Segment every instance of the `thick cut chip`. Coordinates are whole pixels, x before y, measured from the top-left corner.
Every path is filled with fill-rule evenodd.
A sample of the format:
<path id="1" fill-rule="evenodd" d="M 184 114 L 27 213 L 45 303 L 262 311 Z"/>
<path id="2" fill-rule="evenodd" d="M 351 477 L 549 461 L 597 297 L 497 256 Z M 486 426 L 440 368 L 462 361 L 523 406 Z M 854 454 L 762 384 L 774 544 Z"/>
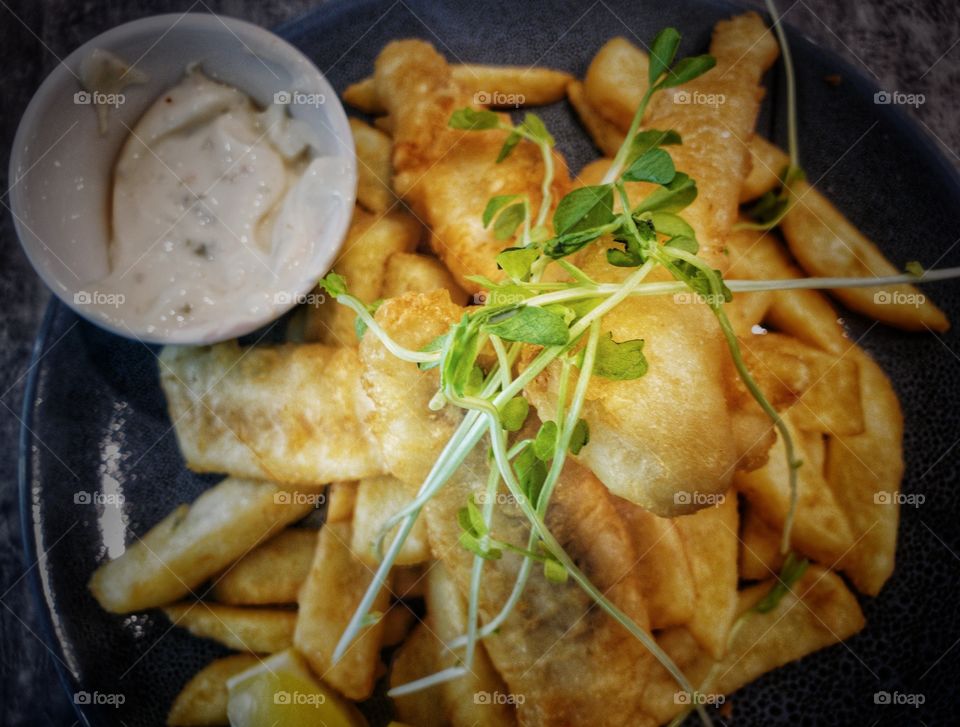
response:
<path id="1" fill-rule="evenodd" d="M 351 227 L 333 270 L 344 277 L 350 294 L 366 304 L 372 304 L 383 296 L 382 290 L 388 261 L 394 253 L 411 251 L 417 246 L 422 231 L 419 222 L 406 211 L 394 211 L 381 215 L 369 214 L 358 208 L 355 212 Z M 355 326 L 356 313 L 325 294 L 318 297 L 318 304 L 307 306 L 307 318 L 304 328 L 304 340 L 317 341 L 336 346 L 357 346 L 358 342 Z"/>
<path id="2" fill-rule="evenodd" d="M 325 522 L 340 522 L 352 520 L 356 497 L 356 482 L 335 482 L 330 485 L 327 491 L 327 505 Z"/>
<path id="3" fill-rule="evenodd" d="M 226 472 L 236 476 L 263 479 L 289 485 L 319 486 L 334 481 L 382 474 L 383 468 L 376 443 L 362 421 L 372 407 L 361 386 L 356 350 L 318 344 L 241 347 L 232 342 L 206 347 L 165 347 L 160 357 L 161 380 L 180 447 L 189 468 L 202 472 Z"/>
<path id="4" fill-rule="evenodd" d="M 828 439 L 826 454 L 826 479 L 838 503 L 845 513 L 857 542 L 839 565 L 860 591 L 869 595 L 876 595 L 893 572 L 899 516 L 899 488 L 904 469 L 903 454 L 903 421 L 897 396 L 889 380 L 880 367 L 864 353 L 857 348 L 862 401 L 864 409 L 865 432 L 852 436 L 837 435 Z"/>
<path id="5" fill-rule="evenodd" d="M 381 619 L 363 629 L 338 662 L 333 663 L 333 652 L 372 579 L 374 573 L 350 550 L 351 532 L 348 523 L 328 523 L 321 529 L 313 565 L 301 592 L 294 636 L 294 643 L 298 651 L 306 658 L 316 675 L 350 699 L 361 700 L 371 695 L 380 664 L 379 654 L 384 627 Z M 381 589 L 371 608 L 382 614 L 389 605 L 388 589 Z"/>
<path id="6" fill-rule="evenodd" d="M 195 674 L 176 697 L 167 717 L 166 724 L 170 727 L 215 727 L 228 724 L 227 705 L 228 694 L 227 680 L 235 675 L 252 667 L 258 663 L 257 657 L 249 654 L 237 654 L 215 660 Z"/>
<path id="7" fill-rule="evenodd" d="M 419 485 L 433 466 L 438 456 L 462 418 L 462 411 L 450 405 L 436 412 L 429 409 L 429 404 L 438 389 L 439 379 L 437 369 L 422 371 L 415 364 L 403 361 L 391 354 L 375 336 L 367 334 L 360 347 L 363 385 L 375 405 L 368 419 L 380 443 L 386 465 L 391 474 L 406 482 Z M 421 349 L 448 331 L 452 323 L 460 319 L 465 309 L 453 304 L 445 290 L 424 294 L 410 294 L 388 300 L 378 309 L 375 319 L 396 342 L 412 350 Z"/>
<path id="8" fill-rule="evenodd" d="M 315 530 L 306 527 L 288 529 L 245 555 L 216 580 L 210 595 L 218 602 L 233 605 L 296 604 L 299 590 L 308 572 L 313 559 L 317 535 Z"/>
<path id="9" fill-rule="evenodd" d="M 388 261 L 385 272 L 381 296 L 386 299 L 400 296 L 406 293 L 424 293 L 446 288 L 453 302 L 464 306 L 467 302 L 467 294 L 459 287 L 451 274 L 437 258 L 424 254 L 399 252 L 393 254 Z"/>
<path id="10" fill-rule="evenodd" d="M 648 86 L 649 57 L 624 37 L 615 37 L 605 43 L 590 62 L 584 81 L 584 91 L 587 102 L 605 119 L 617 127 L 622 135 L 628 131 L 635 113 Z"/>
<path id="11" fill-rule="evenodd" d="M 356 498 L 354 507 L 351 548 L 357 557 L 372 567 L 376 567 L 380 561 L 374 546 L 386 521 L 411 502 L 416 495 L 417 487 L 389 475 L 360 480 L 356 486 Z M 398 566 L 415 565 L 431 559 L 425 521 L 419 520 L 407 537 L 394 562 Z M 398 525 L 388 533 L 382 544 L 385 550 L 389 547 L 399 527 Z"/>
<path id="12" fill-rule="evenodd" d="M 798 471 L 798 499 L 790 546 L 830 567 L 854 546 L 855 536 L 846 513 L 825 479 L 823 465 L 823 436 L 817 432 L 804 432 L 798 429 L 788 413 L 783 418 L 791 434 L 795 449 L 795 457 L 803 462 Z M 737 487 L 747 498 L 759 516 L 782 532 L 790 502 L 789 471 L 782 439 L 778 434 L 777 441 L 770 452 L 767 464 L 762 468 L 749 472 L 738 472 L 736 479 Z"/>
<path id="13" fill-rule="evenodd" d="M 736 612 L 738 569 L 738 521 L 737 498 L 731 490 L 727 495 L 717 496 L 718 503 L 692 514 L 674 518 L 692 578 L 695 597 L 692 616 L 685 627 L 713 658 L 721 658 L 726 650 L 728 637 Z"/>
<path id="14" fill-rule="evenodd" d="M 357 200 L 361 206 L 372 213 L 383 214 L 396 202 L 391 186 L 392 168 L 391 164 L 392 142 L 387 134 L 357 119 L 350 118 L 350 124 L 356 150 L 358 179 Z"/>
<path id="15" fill-rule="evenodd" d="M 175 604 L 163 608 L 164 612 L 173 624 L 186 629 L 195 636 L 215 640 L 231 649 L 258 654 L 273 654 L 289 648 L 292 644 L 296 613 L 291 610 L 260 608 L 246 608 L 194 601 Z"/>
<path id="16" fill-rule="evenodd" d="M 476 105 L 471 94 L 465 92 L 453 76 L 449 65 L 433 47 L 423 41 L 406 40 L 389 43 L 378 56 L 375 75 L 377 91 L 394 124 L 394 188 L 430 227 L 430 244 L 464 289 L 475 294 L 482 287 L 467 276 L 482 275 L 494 280 L 503 277 L 494 257 L 511 242 L 496 239 L 493 229 L 483 227 L 482 215 L 491 196 L 515 194 L 528 196 L 533 214 L 540 208 L 544 165 L 538 146 L 522 140 L 508 158 L 497 164 L 498 155 L 509 133 L 502 130 L 470 131 L 450 128 L 449 122 L 454 110 Z M 563 158 L 554 153 L 555 176 L 551 189 L 554 205 L 570 186 Z"/>
<path id="17" fill-rule="evenodd" d="M 568 99 L 577 113 L 580 120 L 597 147 L 604 154 L 613 158 L 621 146 L 625 137 L 624 133 L 614 124 L 601 115 L 588 101 L 584 89 L 584 84 L 574 80 L 567 88 Z M 583 183 L 581 174 L 578 183 Z"/>
<path id="18" fill-rule="evenodd" d="M 665 631 L 658 640 L 660 644 L 690 680 L 707 697 L 730 694 L 769 671 L 850 637 L 862 629 L 865 622 L 856 598 L 846 587 L 840 576 L 812 564 L 800 579 L 772 610 L 765 613 L 750 612 L 734 635 L 723 659 L 718 661 L 706 654 L 687 630 L 682 627 Z M 686 708 L 688 701 L 683 699 L 669 674 L 658 666 L 648 683 L 645 705 L 646 711 L 654 716 L 657 724 L 664 724 Z M 748 588 L 739 594 L 738 613 L 743 614 L 767 594 L 775 581 L 771 580 Z"/>
<path id="19" fill-rule="evenodd" d="M 694 581 L 684 550 L 683 544 L 675 519 L 660 517 L 622 498 L 616 498 L 617 509 L 629 530 L 636 549 L 638 561 L 636 566 L 652 629 L 661 629 L 686 623 L 692 618 L 695 601 Z"/>
<path id="20" fill-rule="evenodd" d="M 293 522 L 302 518 L 313 508 L 312 504 L 290 498 L 278 487 L 269 483 L 228 478 L 205 492 L 191 505 L 182 505 L 126 549 L 121 556 L 100 566 L 90 579 L 89 588 L 102 607 L 111 612 L 123 613 L 163 606 L 184 597 L 207 580 Z"/>
<path id="21" fill-rule="evenodd" d="M 740 544 L 740 579 L 745 580 L 765 580 L 775 576 L 780 572 L 784 557 L 780 550 L 781 544 L 781 531 L 761 518 L 753 507 L 747 504 L 741 519 Z"/>

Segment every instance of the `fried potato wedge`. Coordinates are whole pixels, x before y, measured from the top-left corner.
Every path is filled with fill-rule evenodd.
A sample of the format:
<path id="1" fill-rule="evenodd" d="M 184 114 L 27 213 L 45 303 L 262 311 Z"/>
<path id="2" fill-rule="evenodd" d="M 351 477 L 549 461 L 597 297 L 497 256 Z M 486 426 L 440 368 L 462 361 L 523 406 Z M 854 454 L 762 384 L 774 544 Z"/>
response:
<path id="1" fill-rule="evenodd" d="M 777 190 L 782 184 L 782 178 L 789 164 L 789 156 L 773 144 L 758 134 L 753 134 L 747 142 L 750 156 L 750 170 L 741 187 L 740 194 L 740 203 L 746 203 L 755 200 L 768 192 Z"/>
<path id="2" fill-rule="evenodd" d="M 523 703 L 517 705 L 520 724 L 653 725 L 639 716 L 645 677 L 651 657 L 638 641 L 597 607 L 570 578 L 564 583 L 549 582 L 544 576 L 542 567 L 534 567 L 521 600 L 495 634 L 483 641 L 489 655 L 512 695 L 523 695 Z M 486 487 L 486 464 L 483 452 L 474 452 L 425 509 L 432 547 L 463 594 L 468 591 L 473 555 L 459 544 L 457 514 L 469 497 L 478 496 Z M 606 536 L 586 540 L 582 531 L 558 526 L 564 522 L 573 523 L 595 504 L 575 495 L 559 498 L 559 484 L 547 518 L 547 526 L 574 535 L 576 542 L 561 542 L 592 579 L 598 567 L 586 568 L 587 561 L 604 558 L 609 549 L 604 543 Z M 521 563 L 518 556 L 506 552 L 501 559 L 484 563 L 485 586 L 479 593 L 480 620 L 486 622 L 500 611 L 511 590 Z M 494 509 L 492 531 L 498 539 L 524 546 L 529 534 L 528 522 L 516 505 L 508 501 Z M 584 669 L 583 654 L 602 655 L 604 669 Z M 596 542 L 597 552 L 586 554 Z M 613 702 L 619 709 L 608 709 Z M 611 572 L 605 566 L 599 572 Z"/>
<path id="3" fill-rule="evenodd" d="M 562 99 L 567 85 L 573 79 L 569 73 L 543 67 L 503 66 L 476 64 L 451 65 L 451 75 L 465 94 L 472 97 L 474 104 L 495 107 L 512 108 L 550 104 Z M 347 87 L 343 94 L 344 102 L 368 114 L 383 114 L 386 110 L 377 93 L 375 78 L 366 78 Z"/>
<path id="4" fill-rule="evenodd" d="M 462 89 L 444 59 L 430 44 L 416 40 L 393 41 L 382 50 L 374 66 L 377 92 L 394 123 L 394 189 L 430 228 L 430 244 L 465 291 L 476 294 L 481 286 L 467 277 L 479 274 L 495 280 L 504 274 L 496 265 L 495 256 L 510 243 L 496 239 L 494 231 L 484 227 L 481 216 L 491 196 L 516 193 L 528 196 L 533 210 L 540 208 L 544 164 L 537 146 L 523 140 L 503 162 L 497 164 L 497 156 L 509 132 L 498 130 L 470 133 L 451 128 L 448 123 L 454 110 L 473 105 L 473 96 Z M 551 190 L 554 205 L 570 186 L 564 158 L 554 153 L 555 176 Z"/>
<path id="5" fill-rule="evenodd" d="M 227 679 L 257 664 L 258 660 L 256 656 L 249 654 L 236 654 L 215 660 L 196 673 L 187 683 L 176 697 L 168 713 L 166 724 L 170 727 L 217 727 L 230 724 L 227 713 Z"/>
<path id="6" fill-rule="evenodd" d="M 381 562 L 375 550 L 375 543 L 385 522 L 413 500 L 417 493 L 417 486 L 409 484 L 389 475 L 360 480 L 356 486 L 356 497 L 352 523 L 351 549 L 359 559 L 375 568 Z M 421 518 L 414 526 L 404 543 L 395 561 L 398 566 L 414 565 L 430 560 L 430 552 L 425 523 Z M 387 549 L 398 531 L 398 525 L 387 535 L 383 547 Z"/>
<path id="7" fill-rule="evenodd" d="M 604 117 L 588 102 L 584 88 L 584 84 L 578 81 L 572 81 L 567 88 L 568 98 L 584 127 L 598 149 L 604 154 L 612 158 L 618 151 L 623 142 L 625 135 L 615 124 Z M 577 184 L 584 184 L 582 172 Z M 599 182 L 599 177 L 594 183 Z"/>
<path id="8" fill-rule="evenodd" d="M 288 485 L 318 486 L 333 481 L 377 475 L 384 471 L 377 445 L 362 421 L 372 407 L 361 386 L 356 350 L 318 344 L 241 347 L 232 341 L 209 347 L 165 347 L 160 356 L 161 381 L 182 454 L 191 469 L 202 472 L 226 472 L 233 475 L 267 480 Z"/>
<path id="9" fill-rule="evenodd" d="M 269 483 L 228 478 L 206 491 L 191 505 L 182 505 L 126 549 L 121 556 L 100 566 L 90 579 L 89 588 L 102 607 L 110 612 L 123 613 L 163 606 L 184 597 L 204 582 L 313 509 L 313 505 L 280 497 L 285 491 Z"/>
<path id="10" fill-rule="evenodd" d="M 755 509 L 748 504 L 745 508 L 741 520 L 739 566 L 741 580 L 765 580 L 778 575 L 783 562 L 783 556 L 780 551 L 781 539 L 781 532 L 758 515 Z"/>
<path id="11" fill-rule="evenodd" d="M 348 522 L 352 520 L 356 498 L 357 482 L 337 482 L 331 484 L 327 491 L 327 499 L 326 522 Z"/>
<path id="12" fill-rule="evenodd" d="M 635 546 L 638 560 L 636 566 L 652 630 L 685 624 L 692 618 L 695 601 L 695 585 L 675 519 L 660 517 L 622 498 L 615 498 L 615 504 L 629 531 Z"/>
<path id="13" fill-rule="evenodd" d="M 296 604 L 300 588 L 306 577 L 313 559 L 317 536 L 316 530 L 308 528 L 289 528 L 246 554 L 217 579 L 210 593 L 214 600 L 227 605 L 258 606 L 276 604 Z"/>
<path id="14" fill-rule="evenodd" d="M 371 695 L 380 664 L 379 654 L 384 627 L 381 620 L 364 628 L 338 663 L 331 661 L 335 648 L 372 579 L 373 571 L 359 560 L 349 547 L 352 538 L 350 524 L 342 523 L 328 523 L 321 529 L 312 568 L 301 590 L 293 644 L 306 659 L 317 676 L 352 700 L 362 700 Z M 383 613 L 389 605 L 389 591 L 383 588 L 371 608 Z"/>
<path id="15" fill-rule="evenodd" d="M 584 95 L 588 103 L 600 116 L 617 127 L 622 136 L 628 131 L 634 115 L 647 88 L 649 61 L 647 54 L 623 37 L 614 37 L 605 43 L 590 62 L 583 84 Z"/>
<path id="16" fill-rule="evenodd" d="M 467 305 L 467 293 L 461 289 L 445 266 L 438 259 L 431 256 L 415 253 L 396 252 L 390 257 L 387 263 L 380 297 L 386 299 L 400 296 L 407 293 L 424 293 L 446 288 L 452 300 L 456 305 Z"/>
<path id="17" fill-rule="evenodd" d="M 689 83 L 658 93 L 652 98 L 645 126 L 656 129 L 674 129 L 682 138 L 683 144 L 669 148 L 677 169 L 685 172 L 697 181 L 698 196 L 682 214 L 696 231 L 703 257 L 716 267 L 725 268 L 726 260 L 721 251 L 726 237 L 737 218 L 741 183 L 749 170 L 749 156 L 746 141 L 753 132 L 762 94 L 761 79 L 778 55 L 778 45 L 763 20 L 756 13 L 747 13 L 716 23 L 709 51 L 716 59 L 716 67 Z"/>
<path id="18" fill-rule="evenodd" d="M 297 616 L 295 611 L 264 608 L 246 608 L 195 601 L 175 604 L 166 607 L 162 610 L 174 625 L 186 629 L 195 636 L 214 640 L 232 649 L 257 654 L 270 654 L 282 651 L 291 646 Z"/>
<path id="19" fill-rule="evenodd" d="M 904 469 L 903 454 L 903 421 L 897 396 L 886 374 L 868 355 L 857 349 L 865 427 L 864 433 L 852 436 L 836 435 L 827 440 L 825 473 L 828 484 L 849 522 L 856 540 L 839 565 L 859 590 L 869 595 L 876 595 L 893 572 L 899 517 L 899 503 L 897 497 Z"/>
<path id="20" fill-rule="evenodd" d="M 855 356 L 849 355 L 834 355 L 814 348 L 792 337 L 774 333 L 761 334 L 740 338 L 741 350 L 748 368 L 763 392 L 774 407 L 781 411 L 788 410 L 798 429 L 826 434 L 853 435 L 863 431 L 864 423 L 860 392 L 860 378 Z M 741 396 L 745 399 L 751 397 L 738 378 L 735 383 L 742 389 Z"/>
<path id="21" fill-rule="evenodd" d="M 462 417 L 460 410 L 450 406 L 434 413 L 428 406 L 440 384 L 436 369 L 421 372 L 415 364 L 399 360 L 391 354 L 374 335 L 366 335 L 360 346 L 363 385 L 375 405 L 368 420 L 380 443 L 387 468 L 391 474 L 406 482 L 419 485 L 428 473 Z M 410 294 L 385 301 L 374 318 L 397 343 L 413 350 L 419 350 L 447 331 L 452 323 L 460 319 L 464 309 L 453 304 L 445 289 L 425 294 Z"/>
<path id="22" fill-rule="evenodd" d="M 363 208 L 372 213 L 383 214 L 397 202 L 391 188 L 392 169 L 391 159 L 392 153 L 392 141 L 386 133 L 352 117 L 349 121 L 356 151 L 358 180 L 357 201 Z"/>
<path id="23" fill-rule="evenodd" d="M 830 567 L 855 545 L 855 536 L 847 516 L 825 478 L 823 467 L 823 438 L 821 434 L 800 431 L 789 413 L 782 418 L 791 433 L 795 449 L 795 456 L 803 462 L 798 472 L 798 498 L 790 545 L 802 553 Z M 759 516 L 782 532 L 789 506 L 789 471 L 782 439 L 778 436 L 765 467 L 749 472 L 738 472 L 735 480 L 737 489 L 744 494 Z"/>
<path id="24" fill-rule="evenodd" d="M 687 630 L 681 627 L 667 631 L 657 640 L 694 685 L 705 685 L 700 690 L 703 695 L 725 695 L 733 692 L 771 670 L 850 637 L 862 629 L 865 623 L 858 601 L 836 574 L 812 564 L 800 579 L 772 610 L 765 613 L 750 612 L 735 633 L 724 657 L 718 661 L 709 657 Z M 658 665 L 648 684 L 644 708 L 660 724 L 664 724 L 685 709 L 684 700 L 677 698 L 678 688 L 671 676 Z M 740 615 L 751 608 L 770 591 L 772 580 L 749 587 L 739 594 L 737 611 Z"/>
<path id="25" fill-rule="evenodd" d="M 409 213 L 399 210 L 380 215 L 367 213 L 357 208 L 352 223 L 333 270 L 345 278 L 351 295 L 368 304 L 381 298 L 388 260 L 397 252 L 411 252 L 417 245 L 422 233 L 420 223 Z M 322 294 L 318 299 L 323 302 L 306 308 L 305 341 L 317 341 L 335 346 L 357 346 L 358 341 L 355 329 L 356 314 L 349 308 Z"/>
<path id="26" fill-rule="evenodd" d="M 727 495 L 718 497 L 719 503 L 694 513 L 673 519 L 682 544 L 693 583 L 694 600 L 691 618 L 685 625 L 690 633 L 713 658 L 721 658 L 725 653 L 729 632 L 736 614 L 738 569 L 738 540 L 739 520 L 736 495 L 732 491 Z"/>

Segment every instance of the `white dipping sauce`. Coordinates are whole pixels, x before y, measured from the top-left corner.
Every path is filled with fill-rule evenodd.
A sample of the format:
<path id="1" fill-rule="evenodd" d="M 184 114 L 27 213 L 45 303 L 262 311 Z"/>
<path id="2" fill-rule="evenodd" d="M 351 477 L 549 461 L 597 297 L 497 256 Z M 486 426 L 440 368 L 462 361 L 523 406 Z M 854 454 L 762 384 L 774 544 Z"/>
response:
<path id="1" fill-rule="evenodd" d="M 268 308 L 289 307 L 290 299 L 280 300 L 275 292 L 280 276 L 305 261 L 332 208 L 328 177 L 342 173 L 341 162 L 332 158 L 311 158 L 309 127 L 289 118 L 282 106 L 259 111 L 245 94 L 193 70 L 177 85 L 157 99 L 133 129 L 120 154 L 114 172 L 109 276 L 101 283 L 123 295 L 124 314 L 148 320 L 151 333 L 208 323 L 213 327 L 232 314 L 258 315 Z"/>

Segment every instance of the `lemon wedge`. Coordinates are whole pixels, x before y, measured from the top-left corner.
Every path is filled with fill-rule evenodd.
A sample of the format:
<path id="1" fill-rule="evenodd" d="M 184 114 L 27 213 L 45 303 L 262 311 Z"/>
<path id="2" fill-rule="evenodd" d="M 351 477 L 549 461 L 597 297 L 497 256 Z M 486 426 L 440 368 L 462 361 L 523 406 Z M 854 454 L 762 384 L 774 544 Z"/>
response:
<path id="1" fill-rule="evenodd" d="M 273 656 L 228 680 L 228 714 L 231 727 L 367 727 L 366 721 L 355 707 L 314 677 L 300 655 L 292 648 Z"/>

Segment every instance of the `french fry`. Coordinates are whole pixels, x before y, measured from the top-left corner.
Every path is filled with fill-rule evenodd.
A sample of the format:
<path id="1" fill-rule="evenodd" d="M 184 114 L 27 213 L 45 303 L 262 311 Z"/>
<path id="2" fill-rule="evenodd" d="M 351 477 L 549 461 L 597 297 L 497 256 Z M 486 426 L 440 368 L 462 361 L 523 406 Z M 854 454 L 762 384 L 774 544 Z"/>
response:
<path id="1" fill-rule="evenodd" d="M 408 213 L 398 210 L 381 215 L 374 215 L 357 208 L 349 231 L 338 259 L 334 265 L 334 271 L 346 278 L 350 294 L 368 304 L 382 297 L 381 292 L 388 260 L 394 253 L 411 251 L 417 246 L 422 230 L 416 219 Z M 358 343 L 355 327 L 356 315 L 352 310 L 326 297 L 321 305 L 307 307 L 308 316 L 305 333 L 306 341 L 318 341 L 330 345 L 355 347 Z"/>
<path id="2" fill-rule="evenodd" d="M 358 179 L 357 202 L 368 211 L 377 214 L 384 214 L 396 200 L 391 188 L 392 167 L 391 162 L 392 142 L 387 134 L 357 119 L 351 118 L 350 125 L 356 150 Z"/>
<path id="3" fill-rule="evenodd" d="M 228 478 L 205 492 L 191 505 L 180 506 L 136 542 L 130 545 L 121 556 L 100 566 L 94 573 L 88 586 L 102 607 L 114 613 L 125 613 L 162 606 L 184 597 L 208 579 L 291 523 L 303 517 L 314 507 L 311 503 L 285 502 L 284 491 L 269 483 Z"/>
<path id="4" fill-rule="evenodd" d="M 617 509 L 630 531 L 639 559 L 636 566 L 642 586 L 651 628 L 659 629 L 686 623 L 692 618 L 695 601 L 694 582 L 685 553 L 682 540 L 673 519 L 659 517 L 642 508 L 617 497 Z"/>
<path id="5" fill-rule="evenodd" d="M 782 183 L 781 178 L 789 163 L 789 157 L 775 145 L 758 134 L 752 134 L 747 143 L 750 155 L 750 169 L 741 186 L 740 199 L 741 204 L 753 201 L 765 194 L 778 189 Z"/>
<path id="6" fill-rule="evenodd" d="M 386 521 L 408 504 L 416 496 L 418 488 L 388 475 L 360 480 L 356 486 L 356 498 L 353 517 L 351 549 L 362 561 L 375 568 L 379 563 L 375 548 L 376 541 Z M 396 565 L 414 565 L 428 561 L 431 557 L 424 518 L 419 518 L 410 532 L 395 561 Z M 388 548 L 399 528 L 399 524 L 391 530 L 384 541 L 384 548 Z"/>
<path id="7" fill-rule="evenodd" d="M 814 348 L 794 338 L 774 333 L 761 334 L 740 338 L 744 359 L 755 380 L 774 407 L 781 411 L 789 410 L 792 420 L 799 429 L 826 434 L 840 434 L 853 435 L 863 431 L 864 424 L 860 398 L 860 379 L 855 358 L 851 356 L 837 356 Z M 750 394 L 743 388 L 740 395 L 746 399 Z"/>
<path id="8" fill-rule="evenodd" d="M 251 606 L 278 604 L 295 604 L 301 586 L 306 577 L 313 559 L 317 536 L 316 530 L 306 528 L 289 528 L 248 553 L 227 570 L 215 583 L 211 592 L 213 599 L 223 604 Z"/>
<path id="9" fill-rule="evenodd" d="M 364 628 L 337 664 L 332 659 L 335 648 L 372 579 L 373 571 L 361 562 L 350 549 L 351 534 L 349 523 L 328 523 L 321 529 L 312 568 L 301 591 L 293 643 L 318 676 L 350 699 L 361 700 L 371 695 L 379 664 L 379 655 L 384 629 L 383 619 Z M 372 606 L 375 611 L 384 612 L 389 605 L 389 593 L 387 588 L 381 590 Z"/>
<path id="10" fill-rule="evenodd" d="M 258 660 L 256 656 L 249 654 L 236 654 L 215 660 L 196 673 L 187 683 L 176 697 L 168 713 L 166 724 L 170 727 L 214 727 L 229 724 L 227 712 L 227 679 L 257 664 Z"/>
<path id="11" fill-rule="evenodd" d="M 202 472 L 222 472 L 297 486 L 315 487 L 334 481 L 380 474 L 383 470 L 378 446 L 362 421 L 371 406 L 361 386 L 356 350 L 318 344 L 241 347 L 232 342 L 206 347 L 165 347 L 160 357 L 161 380 L 180 447 L 189 468 Z"/>
<path id="12" fill-rule="evenodd" d="M 685 627 L 709 654 L 718 659 L 724 655 L 729 632 L 736 612 L 737 592 L 738 523 L 737 498 L 731 490 L 718 504 L 702 509 L 695 513 L 674 518 L 693 581 L 695 599 L 692 614 Z"/>
<path id="13" fill-rule="evenodd" d="M 758 515 L 753 507 L 746 505 L 741 521 L 739 566 L 741 580 L 766 580 L 779 573 L 783 560 L 780 550 L 781 541 L 780 532 Z"/>
<path id="14" fill-rule="evenodd" d="M 819 433 L 811 433 L 798 430 L 789 413 L 782 418 L 791 432 L 797 456 L 803 463 L 798 471 L 798 500 L 791 536 L 792 547 L 826 565 L 831 565 L 854 545 L 855 537 L 846 514 L 825 479 L 822 464 L 823 436 Z M 738 472 L 735 478 L 736 488 L 744 494 L 759 516 L 782 532 L 789 506 L 789 472 L 782 439 L 778 436 L 765 467 L 749 472 Z"/>
<path id="15" fill-rule="evenodd" d="M 327 492 L 327 501 L 326 522 L 340 522 L 352 520 L 357 492 L 357 482 L 337 482 L 330 485 Z"/>
<path id="16" fill-rule="evenodd" d="M 505 727 L 516 724 L 516 712 L 512 706 L 491 700 L 477 699 L 477 695 L 506 693 L 506 687 L 490 660 L 482 643 L 478 643 L 469 673 L 462 678 L 441 685 L 442 711 L 448 716 L 450 727 Z M 438 664 L 442 668 L 455 666 L 460 656 L 446 647 L 445 643 L 466 633 L 467 625 L 467 610 L 466 603 L 457 585 L 442 564 L 438 563 L 427 574 L 427 595 L 428 624 L 431 631 Z M 417 678 L 425 676 L 430 672 L 423 672 Z"/>
<path id="17" fill-rule="evenodd" d="M 381 293 L 382 298 L 391 298 L 412 292 L 424 293 L 445 288 L 450 294 L 451 300 L 458 305 L 466 305 L 468 296 L 458 285 L 454 278 L 440 260 L 431 256 L 415 253 L 397 252 L 392 255 L 387 262 Z"/>
<path id="18" fill-rule="evenodd" d="M 765 613 L 751 612 L 734 634 L 724 657 L 718 661 L 709 657 L 684 627 L 667 630 L 657 640 L 690 681 L 706 696 L 727 695 L 774 669 L 850 637 L 862 629 L 865 623 L 857 600 L 836 574 L 812 564 L 773 609 Z M 646 694 L 646 710 L 658 724 L 665 724 L 684 709 L 685 700 L 679 699 L 676 681 L 658 665 L 650 680 Z M 774 581 L 770 580 L 740 591 L 736 613 L 743 614 L 768 593 Z"/>
<path id="19" fill-rule="evenodd" d="M 635 113 L 647 88 L 649 61 L 648 55 L 623 37 L 615 37 L 605 43 L 590 62 L 583 84 L 584 96 L 592 108 L 602 117 L 617 127 L 622 136 L 628 131 Z"/>
<path id="20" fill-rule="evenodd" d="M 165 607 L 163 611 L 174 625 L 184 628 L 195 636 L 214 640 L 232 649 L 257 654 L 270 654 L 282 651 L 292 645 L 296 614 L 293 610 L 258 608 L 246 608 L 195 601 L 178 603 Z"/>
<path id="21" fill-rule="evenodd" d="M 587 100 L 582 82 L 572 81 L 567 87 L 567 96 L 583 125 L 599 150 L 605 155 L 613 157 L 623 143 L 624 133 L 615 125 L 602 116 Z"/>
<path id="22" fill-rule="evenodd" d="M 432 633 L 426 623 L 420 622 L 394 654 L 390 670 L 390 687 L 394 688 L 439 671 L 439 649 L 441 645 L 438 638 Z M 393 698 L 396 715 L 405 722 L 420 727 L 450 727 L 450 722 L 442 710 L 442 685 L 436 685 L 429 688 Z"/>
<path id="23" fill-rule="evenodd" d="M 482 65 L 478 64 L 461 64 L 451 66 L 452 77 L 468 95 L 472 96 L 476 105 L 510 108 L 550 104 L 562 99 L 566 85 L 572 80 L 572 76 L 566 72 L 540 67 Z M 347 87 L 343 94 L 344 102 L 368 114 L 383 114 L 385 109 L 377 95 L 376 86 L 373 78 L 366 78 Z"/>
<path id="24" fill-rule="evenodd" d="M 864 408 L 865 432 L 852 436 L 837 435 L 828 439 L 826 454 L 826 479 L 851 526 L 856 541 L 851 551 L 845 555 L 839 566 L 861 592 L 876 596 L 893 571 L 899 518 L 899 504 L 897 498 L 904 468 L 903 455 L 903 421 L 897 396 L 884 372 L 869 356 L 857 349 L 862 401 Z"/>

